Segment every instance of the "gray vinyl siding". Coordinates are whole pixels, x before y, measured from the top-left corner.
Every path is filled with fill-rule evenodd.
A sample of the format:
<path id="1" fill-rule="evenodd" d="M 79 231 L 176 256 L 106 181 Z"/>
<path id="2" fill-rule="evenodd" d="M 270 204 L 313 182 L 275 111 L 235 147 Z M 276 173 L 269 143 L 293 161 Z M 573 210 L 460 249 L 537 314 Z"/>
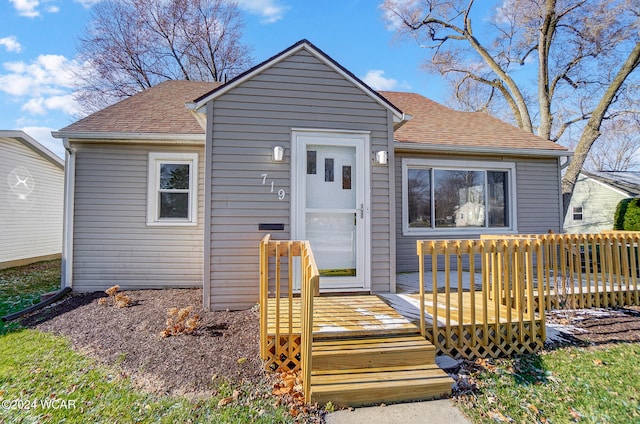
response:
<path id="1" fill-rule="evenodd" d="M 561 231 L 561 219 L 562 209 L 560 201 L 558 162 L 557 158 L 541 159 L 499 157 L 486 157 L 427 155 L 396 153 L 395 167 L 396 183 L 395 203 L 396 211 L 396 262 L 397 272 L 414 272 L 418 270 L 418 259 L 416 251 L 416 241 L 432 239 L 478 239 L 481 233 L 473 234 L 466 233 L 462 235 L 454 232 L 447 236 L 440 234 L 433 236 L 424 235 L 414 236 L 407 236 L 403 234 L 402 223 L 403 214 L 402 193 L 402 158 L 408 158 L 435 159 L 439 160 L 500 161 L 515 163 L 516 168 L 517 224 L 517 233 L 524 234 L 546 233 L 550 230 L 557 233 Z M 492 233 L 489 229 L 484 233 Z"/>
<path id="2" fill-rule="evenodd" d="M 597 233 L 605 230 L 609 230 L 613 229 L 613 222 L 616 207 L 621 200 L 630 196 L 597 181 L 593 179 L 580 174 L 576 183 L 570 205 L 565 218 L 564 228 L 566 233 Z M 573 221 L 573 207 L 582 206 L 583 216 L 583 221 Z"/>
<path id="3" fill-rule="evenodd" d="M 161 288 L 170 287 L 201 287 L 203 264 L 203 201 L 204 149 L 200 147 L 113 145 L 77 145 L 75 191 L 74 225 L 73 290 L 81 292 L 104 290 L 117 283 L 123 289 Z M 147 226 L 147 204 L 148 152 L 198 153 L 198 224 L 194 226 Z"/>
<path id="4" fill-rule="evenodd" d="M 9 138 L 0 140 L 0 264 L 60 254 L 62 250 L 64 183 L 64 170 L 18 140 Z M 25 168 L 32 177 L 33 191 L 27 194 L 21 193 L 16 194 L 10 187 L 10 175 L 15 168 Z"/>
<path id="5" fill-rule="evenodd" d="M 261 239 L 267 232 L 258 230 L 258 223 L 284 223 L 284 231 L 271 231 L 274 239 L 290 239 L 291 151 L 292 128 L 370 131 L 372 151 L 389 149 L 387 110 L 328 66 L 303 50 L 271 67 L 210 102 L 208 106 L 213 112 L 208 133 L 212 134 L 211 155 L 207 159 L 211 164 L 211 203 L 207 207 L 211 214 L 210 239 L 210 269 L 206 271 L 210 282 L 210 307 L 215 310 L 248 308 L 258 301 L 259 287 L 259 265 L 258 246 Z M 389 167 L 371 167 L 371 195 L 371 265 L 371 287 L 374 292 L 388 291 L 391 279 L 390 258 Z M 271 163 L 271 149 L 277 145 L 285 146 L 285 163 Z M 286 191 L 286 199 L 279 201 L 276 194 L 280 188 Z M 268 173 L 267 184 L 262 184 L 262 173 Z M 274 193 L 270 191 L 270 181 L 274 181 Z"/>

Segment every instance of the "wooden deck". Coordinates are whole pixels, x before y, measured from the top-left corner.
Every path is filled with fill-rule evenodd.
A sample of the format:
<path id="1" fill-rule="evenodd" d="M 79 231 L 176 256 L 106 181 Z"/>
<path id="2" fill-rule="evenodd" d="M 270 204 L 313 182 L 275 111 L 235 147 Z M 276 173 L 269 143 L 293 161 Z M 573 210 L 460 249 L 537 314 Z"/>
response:
<path id="1" fill-rule="evenodd" d="M 419 333 L 420 331 L 413 320 L 404 316 L 393 308 L 381 297 L 374 295 L 362 295 L 360 296 L 322 296 L 314 298 L 314 309 L 313 332 L 314 339 L 322 338 L 351 337 L 393 333 L 398 335 Z M 277 327 L 279 335 L 289 331 L 289 310 L 293 311 L 291 321 L 294 334 L 299 334 L 301 326 L 300 315 L 300 298 L 292 298 L 292 305 L 289 309 L 289 301 L 286 297 L 279 300 L 280 314 L 276 314 L 276 298 L 268 298 L 268 336 L 275 336 Z M 277 316 L 280 320 L 276 323 Z"/>

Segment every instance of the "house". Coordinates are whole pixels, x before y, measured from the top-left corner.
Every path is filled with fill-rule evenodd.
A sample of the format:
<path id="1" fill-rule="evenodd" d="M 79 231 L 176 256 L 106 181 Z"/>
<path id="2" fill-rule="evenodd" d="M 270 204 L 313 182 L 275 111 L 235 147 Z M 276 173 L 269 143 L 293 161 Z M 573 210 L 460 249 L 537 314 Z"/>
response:
<path id="1" fill-rule="evenodd" d="M 259 241 L 269 232 L 274 239 L 309 239 L 321 274 L 320 284 L 322 292 L 357 293 L 395 292 L 396 272 L 417 270 L 416 240 L 438 238 L 476 238 L 483 234 L 559 232 L 562 227 L 560 158 L 571 154 L 564 148 L 481 113 L 456 112 L 415 93 L 376 92 L 306 39 L 301 41 L 224 84 L 168 81 L 97 112 L 55 133 L 66 146 L 68 166 L 63 284 L 79 291 L 103 290 L 116 282 L 123 288 L 203 287 L 205 307 L 213 309 L 242 309 L 254 305 L 258 299 Z M 461 200 L 479 202 L 486 210 L 481 221 L 457 218 L 456 210 L 467 208 Z"/>
<path id="2" fill-rule="evenodd" d="M 612 230 L 616 207 L 621 200 L 640 196 L 640 172 L 634 171 L 582 171 L 579 175 L 575 185 L 573 194 L 564 222 L 564 231 L 568 233 L 596 233 L 606 230 Z"/>
<path id="3" fill-rule="evenodd" d="M 27 264 L 43 260 L 59 258 L 62 250 L 64 181 L 64 161 L 24 132 L 1 130 L 0 137 L 0 199 L 0 269 Z"/>

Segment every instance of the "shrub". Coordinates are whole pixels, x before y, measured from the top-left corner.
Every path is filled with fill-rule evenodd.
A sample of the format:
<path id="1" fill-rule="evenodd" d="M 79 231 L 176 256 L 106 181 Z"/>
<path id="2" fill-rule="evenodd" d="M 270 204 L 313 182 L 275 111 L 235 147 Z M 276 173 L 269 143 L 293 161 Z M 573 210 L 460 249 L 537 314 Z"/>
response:
<path id="1" fill-rule="evenodd" d="M 624 215 L 624 219 L 623 230 L 628 231 L 640 231 L 640 199 L 632 199 L 628 204 Z"/>
<path id="2" fill-rule="evenodd" d="M 115 285 L 104 291 L 110 297 L 98 299 L 98 303 L 101 305 L 108 305 L 109 301 L 113 307 L 123 308 L 129 306 L 131 303 L 131 299 L 127 296 L 121 293 L 117 293 L 119 289 L 119 285 Z"/>
<path id="3" fill-rule="evenodd" d="M 615 211 L 614 218 L 614 223 L 613 230 L 624 230 L 624 220 L 627 209 L 629 204 L 633 199 L 627 198 L 620 201 L 617 206 Z"/>
<path id="4" fill-rule="evenodd" d="M 201 319 L 198 314 L 190 315 L 193 310 L 193 306 L 188 306 L 188 307 L 180 309 L 174 307 L 168 310 L 168 317 L 166 321 L 166 328 L 161 333 L 161 337 L 165 338 L 173 335 L 186 334 L 192 334 L 196 331 Z"/>

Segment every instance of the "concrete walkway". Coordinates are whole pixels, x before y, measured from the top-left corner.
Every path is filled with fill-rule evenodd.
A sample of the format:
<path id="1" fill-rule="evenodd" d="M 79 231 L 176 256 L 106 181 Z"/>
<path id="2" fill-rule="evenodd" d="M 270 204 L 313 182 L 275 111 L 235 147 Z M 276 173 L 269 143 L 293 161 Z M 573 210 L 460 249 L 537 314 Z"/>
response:
<path id="1" fill-rule="evenodd" d="M 326 419 L 327 424 L 375 423 L 394 424 L 412 424 L 416 423 L 425 424 L 431 423 L 444 424 L 471 424 L 471 421 L 463 415 L 461 411 L 456 407 L 452 401 L 445 399 L 440 400 L 410 403 L 397 404 L 386 406 L 381 406 L 357 408 L 352 411 L 348 410 L 343 410 L 327 414 Z"/>

